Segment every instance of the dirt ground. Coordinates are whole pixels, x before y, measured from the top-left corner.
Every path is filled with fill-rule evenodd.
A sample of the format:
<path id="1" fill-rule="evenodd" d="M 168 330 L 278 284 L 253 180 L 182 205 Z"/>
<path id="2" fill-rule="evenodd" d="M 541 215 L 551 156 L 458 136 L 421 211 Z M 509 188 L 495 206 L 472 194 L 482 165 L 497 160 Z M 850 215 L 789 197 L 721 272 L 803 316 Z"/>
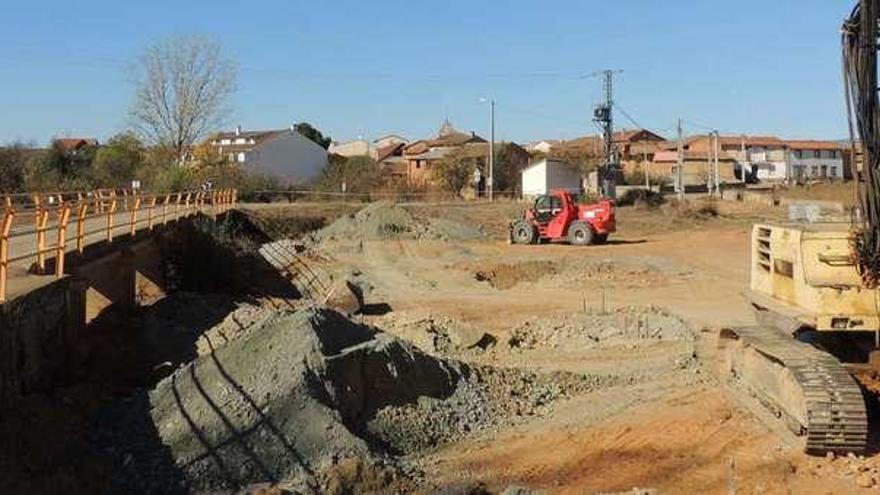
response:
<path id="1" fill-rule="evenodd" d="M 367 303 L 387 303 L 390 313 L 365 317 L 366 321 L 436 353 L 453 353 L 465 361 L 546 371 L 630 373 L 631 382 L 555 403 L 550 412 L 497 431 L 475 435 L 411 457 L 434 480 L 445 486 L 478 482 L 495 491 L 514 484 L 555 493 L 594 493 L 627 492 L 637 487 L 663 493 L 870 493 L 864 473 L 873 469 L 873 460 L 811 458 L 802 453 L 796 438 L 739 393 L 721 385 L 713 372 L 714 333 L 719 327 L 754 323 L 742 291 L 748 286 L 749 228 L 757 219 L 781 217 L 781 210 L 721 204 L 718 218 L 689 219 L 663 210 L 642 211 L 632 208 L 620 210 L 620 230 L 607 245 L 583 248 L 564 245 L 513 246 L 504 241 L 504 220 L 522 207 L 514 203 L 493 206 L 421 205 L 408 207 L 421 215 L 451 219 L 483 228 L 485 241 L 449 242 L 414 240 L 364 241 L 357 251 L 331 252 L 336 264 L 356 273 L 369 284 Z M 694 339 L 646 341 L 636 339 L 580 341 L 569 332 L 551 344 L 519 348 L 505 344 L 523 327 L 542 328 L 544 338 L 575 320 L 615 314 L 624 330 L 635 324 L 636 318 L 627 319 L 634 308 L 648 308 L 680 317 L 693 332 Z M 425 337 L 426 327 L 440 326 L 456 345 L 452 351 Z M 487 332 L 499 343 L 485 352 L 472 353 L 462 350 Z"/>
<path id="2" fill-rule="evenodd" d="M 749 234 L 754 221 L 782 218 L 784 211 L 729 202 L 703 207 L 620 208 L 618 212 L 619 230 L 606 245 L 585 247 L 551 244 L 516 246 L 506 242 L 506 223 L 521 211 L 522 203 L 498 202 L 385 205 L 327 204 L 263 205 L 246 210 L 274 235 L 299 238 L 302 256 L 323 279 L 344 278 L 363 291 L 364 311 L 353 319 L 384 335 L 370 347 L 356 346 L 342 353 L 353 356 L 372 348 L 374 378 L 368 378 L 363 364 L 344 369 L 335 398 L 377 403 L 365 413 L 332 427 L 361 452 L 381 460 L 375 473 L 330 451 L 330 485 L 351 478 L 331 493 L 500 493 L 513 485 L 549 493 L 745 493 L 840 494 L 880 492 L 880 457 L 810 457 L 803 453 L 801 440 L 740 390 L 727 387 L 715 372 L 716 334 L 720 327 L 754 324 L 743 290 L 748 287 Z M 274 383 L 280 398 L 277 406 L 260 408 L 292 439 L 316 451 L 336 445 L 327 438 L 310 444 L 301 435 L 315 429 L 296 418 L 303 417 L 295 381 L 275 378 L 291 372 L 281 359 L 258 359 L 259 372 L 249 360 L 267 327 L 290 341 L 277 341 L 276 355 L 290 357 L 300 341 L 286 322 L 296 301 L 181 292 L 142 310 L 137 321 L 118 322 L 109 315 L 104 327 L 93 329 L 94 347 L 116 357 L 111 366 L 96 358 L 83 367 L 84 383 L 98 392 L 63 391 L 50 398 L 65 405 L 32 401 L 40 415 L 23 410 L 22 421 L 4 426 L 16 458 L 0 456 L 6 484 L 23 493 L 94 493 L 119 474 L 115 463 L 137 467 L 153 458 L 138 454 L 134 465 L 123 447 L 134 445 L 119 428 L 100 428 L 112 448 L 111 458 L 85 456 L 81 462 L 57 462 L 95 449 L 83 435 L 92 411 L 116 396 L 110 417 L 141 404 L 144 413 L 122 422 L 147 434 L 139 447 L 164 455 L 168 444 L 157 436 L 180 422 L 148 420 L 169 395 L 161 393 L 189 370 L 200 370 L 208 396 L 221 398 L 218 408 L 238 404 L 221 379 L 210 378 L 215 368 L 242 384 L 231 388 L 247 399 L 223 417 L 246 420 L 255 400 L 268 397 L 263 388 Z M 350 392 L 349 380 L 367 387 L 405 382 L 415 391 L 423 387 L 418 362 L 445 369 L 442 393 L 380 399 L 376 392 L 361 396 Z M 129 335 L 113 331 L 121 326 L 136 328 L 149 345 L 138 346 Z M 336 350 L 307 361 L 342 363 Z M 346 406 L 322 416 L 335 425 Z M 69 399 L 83 395 L 93 401 L 86 408 Z M 46 443 L 40 429 L 52 432 L 56 444 Z M 194 415 L 196 423 L 213 417 L 206 412 Z M 192 438 L 170 435 L 188 446 Z M 179 488 L 177 473 L 166 480 Z M 242 432 L 260 432 L 246 424 Z M 173 463 L 159 467 L 176 472 Z"/>

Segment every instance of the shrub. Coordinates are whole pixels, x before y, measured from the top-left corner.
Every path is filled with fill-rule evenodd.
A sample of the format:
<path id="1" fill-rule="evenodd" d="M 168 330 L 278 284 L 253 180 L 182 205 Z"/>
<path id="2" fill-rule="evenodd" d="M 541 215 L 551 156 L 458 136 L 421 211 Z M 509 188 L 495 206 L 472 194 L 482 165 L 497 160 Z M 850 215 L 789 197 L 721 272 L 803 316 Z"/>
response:
<path id="1" fill-rule="evenodd" d="M 662 193 L 657 192 L 647 189 L 639 188 L 637 189 L 630 189 L 618 198 L 617 204 L 620 206 L 636 206 L 652 208 L 658 207 L 665 202 L 665 198 Z"/>

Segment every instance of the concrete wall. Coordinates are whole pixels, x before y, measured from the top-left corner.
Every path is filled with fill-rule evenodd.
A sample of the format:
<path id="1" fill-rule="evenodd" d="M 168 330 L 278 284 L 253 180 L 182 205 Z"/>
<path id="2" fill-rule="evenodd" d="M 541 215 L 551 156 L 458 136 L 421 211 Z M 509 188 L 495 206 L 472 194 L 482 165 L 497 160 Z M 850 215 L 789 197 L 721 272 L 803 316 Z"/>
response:
<path id="1" fill-rule="evenodd" d="M 0 305 L 0 401 L 9 402 L 26 393 L 50 389 L 66 371 L 69 345 L 84 319 L 84 286 L 71 278 L 60 280 Z"/>
<path id="2" fill-rule="evenodd" d="M 154 301 L 164 294 L 164 285 L 162 253 L 153 237 L 120 240 L 115 244 L 103 246 L 94 259 L 84 260 L 71 269 L 71 274 L 0 305 L 0 400 L 12 401 L 24 394 L 50 389 L 64 379 L 75 360 L 78 338 L 85 329 L 86 325 L 111 306 L 128 308 Z"/>

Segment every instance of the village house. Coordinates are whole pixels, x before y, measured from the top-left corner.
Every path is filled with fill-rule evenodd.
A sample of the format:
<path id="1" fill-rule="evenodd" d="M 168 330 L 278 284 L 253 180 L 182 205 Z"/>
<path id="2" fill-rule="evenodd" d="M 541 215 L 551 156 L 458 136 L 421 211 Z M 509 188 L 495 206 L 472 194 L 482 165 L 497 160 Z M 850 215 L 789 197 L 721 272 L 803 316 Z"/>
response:
<path id="1" fill-rule="evenodd" d="M 618 131 L 613 134 L 613 143 L 617 151 L 621 165 L 626 169 L 628 165 L 632 165 L 653 160 L 654 153 L 662 148 L 665 138 L 647 129 L 631 129 Z M 602 157 L 604 153 L 604 138 L 600 136 L 586 136 L 557 144 L 551 148 L 551 155 L 562 157 L 571 154 L 580 154 L 586 156 Z"/>
<path id="2" fill-rule="evenodd" d="M 353 141 L 341 142 L 332 142 L 327 151 L 330 155 L 337 155 L 348 158 L 359 156 L 370 156 L 372 149 L 372 147 L 369 142 L 363 139 L 358 139 Z"/>
<path id="3" fill-rule="evenodd" d="M 400 166 L 396 156 L 397 150 L 379 162 L 389 174 L 402 178 L 404 168 L 407 182 L 414 185 L 430 186 L 436 184 L 436 179 L 433 175 L 436 165 L 454 153 L 464 158 L 472 159 L 474 163 L 474 178 L 467 194 L 479 195 L 485 190 L 488 159 L 491 147 L 486 140 L 475 133 L 466 133 L 456 130 L 447 119 L 435 138 L 416 141 L 405 146 L 399 151 L 401 159 L 405 165 Z M 530 155 L 524 148 L 512 143 L 505 143 L 509 151 L 506 158 L 511 163 L 503 164 L 519 169 L 529 164 Z"/>
<path id="4" fill-rule="evenodd" d="M 842 145 L 833 141 L 803 140 L 786 140 L 773 136 L 722 136 L 718 137 L 719 156 L 733 159 L 738 163 L 738 168 L 746 171 L 747 179 L 755 179 L 765 181 L 798 181 L 814 179 L 842 179 L 846 177 L 846 158 Z M 685 150 L 707 158 L 713 154 L 714 139 L 707 135 L 691 137 L 684 145 Z M 737 171 L 737 178 L 742 179 L 742 173 Z"/>
<path id="5" fill-rule="evenodd" d="M 437 138 L 416 141 L 406 146 L 403 151 L 403 157 L 407 165 L 407 180 L 414 184 L 426 184 L 432 182 L 432 168 L 437 163 L 453 152 L 469 145 L 487 143 L 487 141 L 474 133 L 465 133 L 457 131 L 447 119 L 437 134 Z M 485 155 L 488 157 L 488 150 Z"/>
<path id="6" fill-rule="evenodd" d="M 389 135 L 382 136 L 373 140 L 372 145 L 373 149 L 378 150 L 386 148 L 393 145 L 404 144 L 409 142 L 406 138 L 399 135 L 393 134 L 387 134 Z"/>
<path id="7" fill-rule="evenodd" d="M 845 151 L 840 143 L 829 141 L 793 141 L 786 141 L 790 151 L 791 179 L 797 182 L 814 179 L 830 179 L 841 180 L 846 177 L 846 170 Z"/>
<path id="8" fill-rule="evenodd" d="M 683 152 L 682 182 L 687 187 L 703 186 L 715 180 L 710 174 L 714 175 L 714 167 L 709 156 L 704 152 L 687 150 Z M 646 176 L 646 182 L 652 185 L 663 184 L 675 184 L 679 159 L 677 150 L 663 150 L 655 152 L 652 163 L 644 164 L 643 170 Z M 733 157 L 720 155 L 718 162 L 718 177 L 721 184 L 726 184 L 738 182 L 736 176 L 737 162 Z"/>
<path id="9" fill-rule="evenodd" d="M 239 126 L 234 131 L 220 133 L 211 138 L 209 142 L 211 148 L 218 158 L 240 164 L 247 170 L 267 175 L 287 184 L 300 184 L 310 182 L 317 178 L 328 160 L 326 150 L 295 130 L 294 126 L 283 130 L 245 131 Z"/>
<path id="10" fill-rule="evenodd" d="M 75 154 L 83 148 L 94 147 L 100 146 L 98 140 L 93 138 L 69 137 L 65 137 L 63 138 L 54 138 L 52 141 L 53 146 L 55 146 L 64 153 Z"/>

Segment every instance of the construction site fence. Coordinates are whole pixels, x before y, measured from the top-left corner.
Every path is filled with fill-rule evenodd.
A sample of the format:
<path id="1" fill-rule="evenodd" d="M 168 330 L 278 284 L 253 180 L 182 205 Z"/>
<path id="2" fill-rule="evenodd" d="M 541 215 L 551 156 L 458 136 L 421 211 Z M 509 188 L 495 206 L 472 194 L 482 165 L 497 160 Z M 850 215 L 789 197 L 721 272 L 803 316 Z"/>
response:
<path id="1" fill-rule="evenodd" d="M 219 215 L 234 207 L 238 199 L 236 189 L 192 190 L 158 194 L 150 194 L 132 190 L 107 190 L 22 194 L 0 194 L 0 286 L 0 304 L 6 301 L 10 267 L 18 264 L 26 266 L 31 273 L 50 275 L 60 278 L 64 275 L 66 253 L 76 250 L 81 255 L 88 244 L 101 241 L 113 242 L 115 236 L 130 234 L 134 236 L 138 231 L 152 230 L 157 226 L 198 214 Z M 53 273 L 47 273 L 47 260 L 55 258 Z"/>
<path id="2" fill-rule="evenodd" d="M 473 202 L 490 201 L 489 197 L 484 193 L 476 196 L 464 197 L 447 192 L 433 191 L 396 191 L 352 192 L 327 191 L 303 189 L 295 190 L 270 190 L 250 191 L 241 194 L 239 200 L 246 203 L 313 202 L 360 202 L 367 203 L 377 201 L 410 202 L 429 201 L 468 201 Z M 518 191 L 494 191 L 492 200 L 520 200 L 522 194 Z"/>

